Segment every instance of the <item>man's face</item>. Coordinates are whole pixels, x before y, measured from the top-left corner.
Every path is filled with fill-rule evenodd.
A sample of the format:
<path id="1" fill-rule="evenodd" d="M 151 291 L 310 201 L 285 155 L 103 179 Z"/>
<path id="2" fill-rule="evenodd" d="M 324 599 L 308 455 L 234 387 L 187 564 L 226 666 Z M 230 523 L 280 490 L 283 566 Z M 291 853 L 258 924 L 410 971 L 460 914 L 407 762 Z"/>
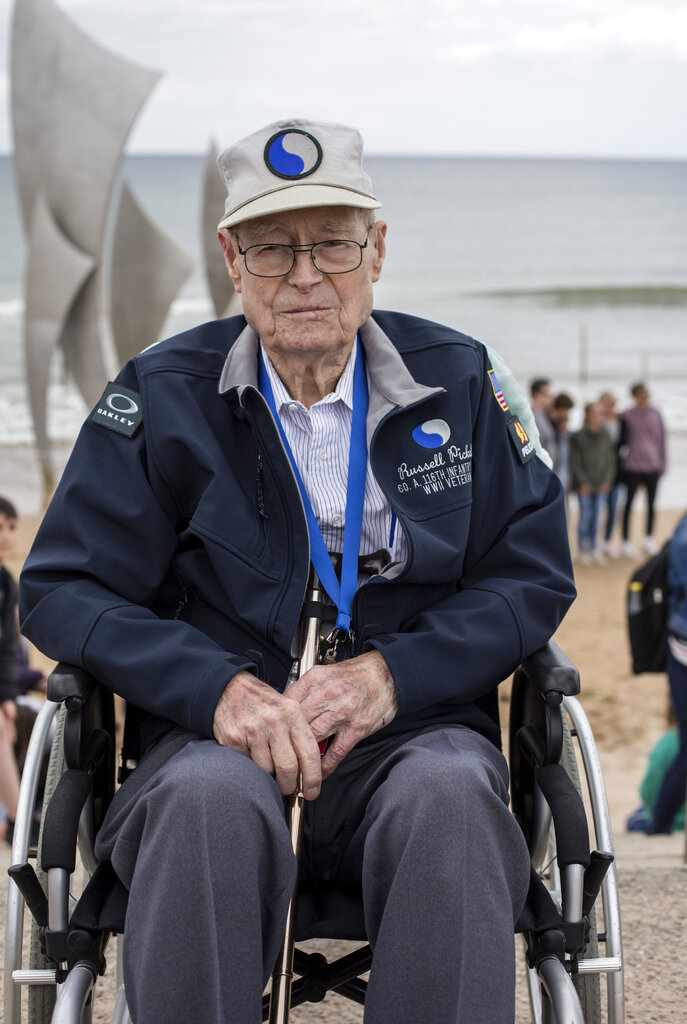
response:
<path id="1" fill-rule="evenodd" d="M 242 296 L 245 319 L 257 331 L 269 356 L 287 357 L 332 354 L 352 345 L 359 327 L 369 317 L 373 303 L 373 285 L 379 278 L 385 254 L 386 223 L 378 221 L 371 229 L 360 268 L 344 274 L 326 275 L 316 269 L 308 252 L 299 253 L 290 274 L 277 278 L 260 278 L 247 272 L 244 257 L 238 253 L 235 238 L 225 229 L 219 235 L 229 273 L 236 289 Z M 258 243 L 277 243 L 299 246 L 337 238 L 349 239 L 364 244 L 371 218 L 366 211 L 343 207 L 323 207 L 287 212 L 239 224 L 235 230 L 241 250 Z"/>
<path id="2" fill-rule="evenodd" d="M 17 541 L 17 520 L 13 518 L 9 518 L 3 514 L 0 514 L 0 564 L 14 553 Z"/>
<path id="3" fill-rule="evenodd" d="M 537 397 L 539 402 L 539 406 L 541 409 L 548 410 L 552 407 L 554 397 L 551 391 L 549 383 L 540 387 L 537 393 Z"/>
<path id="4" fill-rule="evenodd" d="M 602 422 L 602 418 L 600 406 L 597 403 L 589 407 L 586 411 L 587 426 L 596 431 L 600 429 Z"/>

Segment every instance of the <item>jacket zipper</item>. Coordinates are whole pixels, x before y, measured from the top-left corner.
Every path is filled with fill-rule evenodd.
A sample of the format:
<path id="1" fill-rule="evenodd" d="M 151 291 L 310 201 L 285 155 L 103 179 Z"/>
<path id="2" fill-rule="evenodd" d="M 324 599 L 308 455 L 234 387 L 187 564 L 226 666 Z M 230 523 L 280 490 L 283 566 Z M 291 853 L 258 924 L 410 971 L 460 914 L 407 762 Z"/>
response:
<path id="1" fill-rule="evenodd" d="M 188 604 L 188 588 L 185 581 L 181 579 L 180 587 L 181 595 L 174 614 L 174 620 L 178 620 L 181 616 Z"/>
<path id="2" fill-rule="evenodd" d="M 310 545 L 305 508 L 292 465 L 271 411 L 264 398 L 257 388 L 251 385 L 247 385 L 239 390 L 239 400 L 240 404 L 247 414 L 252 425 L 259 437 L 261 436 L 259 428 L 255 418 L 244 402 L 244 393 L 250 389 L 257 393 L 272 423 L 283 454 L 284 461 L 293 479 L 298 496 L 301 509 L 303 522 L 306 523 L 307 553 L 307 560 L 306 565 L 310 566 Z M 301 599 L 300 604 L 302 608 L 307 593 L 309 570 L 306 570 L 306 580 Z M 262 468 L 261 455 L 258 455 L 259 463 Z"/>

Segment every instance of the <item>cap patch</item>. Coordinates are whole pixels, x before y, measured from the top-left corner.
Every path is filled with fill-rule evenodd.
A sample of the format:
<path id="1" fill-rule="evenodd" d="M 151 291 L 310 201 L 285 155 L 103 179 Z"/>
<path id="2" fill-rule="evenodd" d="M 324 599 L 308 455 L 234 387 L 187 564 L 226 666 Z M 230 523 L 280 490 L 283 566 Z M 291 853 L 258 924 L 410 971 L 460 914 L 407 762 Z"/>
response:
<path id="1" fill-rule="evenodd" d="M 517 454 L 523 464 L 531 460 L 535 454 L 535 446 L 528 436 L 520 421 L 513 414 L 507 422 L 507 426 L 509 433 Z"/>
<path id="2" fill-rule="evenodd" d="M 315 137 L 300 129 L 293 128 L 280 131 L 269 139 L 264 149 L 264 160 L 268 169 L 278 177 L 289 180 L 296 180 L 307 177 L 315 172 L 321 164 L 323 155 L 321 146 Z"/>
<path id="3" fill-rule="evenodd" d="M 143 421 L 141 402 L 141 397 L 139 393 L 116 382 L 109 382 L 91 417 L 93 422 L 132 438 L 140 427 Z"/>

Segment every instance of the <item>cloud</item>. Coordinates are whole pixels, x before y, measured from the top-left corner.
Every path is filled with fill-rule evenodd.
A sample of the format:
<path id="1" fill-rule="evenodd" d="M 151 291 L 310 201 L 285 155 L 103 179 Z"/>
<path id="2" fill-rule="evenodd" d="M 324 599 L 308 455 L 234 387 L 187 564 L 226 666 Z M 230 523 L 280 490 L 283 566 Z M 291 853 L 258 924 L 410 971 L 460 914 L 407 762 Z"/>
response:
<path id="1" fill-rule="evenodd" d="M 211 134 L 223 142 L 283 116 L 300 115 L 357 124 L 371 151 L 434 152 L 576 152 L 685 154 L 684 98 L 687 93 L 687 0 L 509 0 L 334 0 L 132 0 L 53 0 L 86 34 L 128 60 L 163 71 L 163 78 L 138 118 L 127 148 L 134 151 L 204 151 Z M 3 57 L 10 47 L 0 47 L 0 150 L 9 146 L 7 85 L 2 83 Z M 12 0 L 0 0 L 0 39 L 7 31 Z"/>
<path id="2" fill-rule="evenodd" d="M 501 38 L 482 38 L 440 48 L 438 55 L 447 60 L 465 63 L 477 62 L 504 56 L 526 58 L 571 58 L 585 60 L 600 60 L 619 55 L 646 57 L 665 57 L 687 62 L 687 6 L 672 8 L 641 4 L 627 7 L 603 17 L 572 20 L 559 25 L 528 24 Z"/>

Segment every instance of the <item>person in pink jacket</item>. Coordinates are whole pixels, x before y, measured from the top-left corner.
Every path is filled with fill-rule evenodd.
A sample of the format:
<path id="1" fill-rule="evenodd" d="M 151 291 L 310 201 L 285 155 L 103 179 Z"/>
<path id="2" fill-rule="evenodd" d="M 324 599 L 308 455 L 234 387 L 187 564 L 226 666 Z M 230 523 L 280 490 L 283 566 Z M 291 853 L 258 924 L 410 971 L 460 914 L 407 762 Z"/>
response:
<path id="1" fill-rule="evenodd" d="M 622 554 L 628 557 L 634 557 L 636 553 L 631 545 L 629 536 L 632 504 L 638 489 L 644 486 L 647 496 L 647 511 L 645 535 L 643 543 L 644 552 L 651 554 L 657 550 L 653 536 L 655 499 L 659 480 L 666 470 L 666 448 L 665 429 L 660 412 L 650 404 L 649 391 L 643 383 L 637 383 L 630 390 L 636 404 L 621 414 L 620 458 L 621 462 L 621 479 L 626 484 L 627 492 L 622 528 L 623 545 Z"/>

